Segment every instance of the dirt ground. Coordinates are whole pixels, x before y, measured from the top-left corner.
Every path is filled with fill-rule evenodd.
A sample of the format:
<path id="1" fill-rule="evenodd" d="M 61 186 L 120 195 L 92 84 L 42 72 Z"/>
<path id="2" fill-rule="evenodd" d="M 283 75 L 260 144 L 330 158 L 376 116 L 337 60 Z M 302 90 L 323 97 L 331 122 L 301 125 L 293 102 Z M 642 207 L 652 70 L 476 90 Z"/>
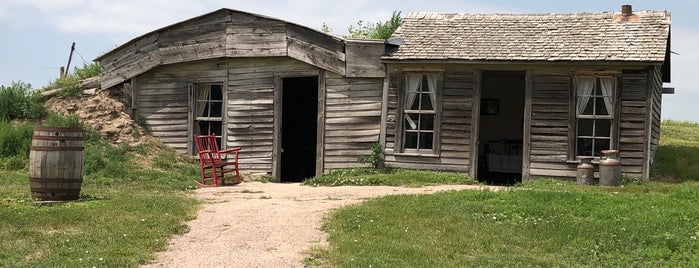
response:
<path id="1" fill-rule="evenodd" d="M 358 203 L 368 199 L 387 195 L 408 194 L 429 194 L 441 191 L 469 189 L 481 189 L 485 186 L 448 185 L 413 188 L 374 186 L 311 187 L 285 183 L 244 182 L 238 186 L 196 189 L 196 197 L 204 201 L 204 205 L 199 211 L 196 219 L 189 222 L 190 232 L 172 238 L 166 251 L 158 253 L 155 260 L 151 263 L 141 267 L 303 267 L 304 251 L 316 246 L 327 246 L 326 234 L 320 230 L 323 218 L 332 210 L 345 205 Z"/>

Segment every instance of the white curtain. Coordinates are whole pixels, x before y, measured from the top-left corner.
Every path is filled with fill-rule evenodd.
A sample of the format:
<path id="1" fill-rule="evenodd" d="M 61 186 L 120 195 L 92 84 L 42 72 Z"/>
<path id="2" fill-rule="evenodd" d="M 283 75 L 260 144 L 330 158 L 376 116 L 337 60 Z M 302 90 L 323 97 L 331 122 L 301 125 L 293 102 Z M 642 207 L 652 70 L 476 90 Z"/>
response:
<path id="1" fill-rule="evenodd" d="M 195 86 L 196 94 L 196 103 L 195 101 L 196 109 L 195 120 L 194 125 L 195 133 L 202 134 L 210 134 L 208 133 L 202 133 L 196 117 L 206 116 L 206 109 L 210 94 L 211 93 L 210 86 Z"/>
<path id="2" fill-rule="evenodd" d="M 612 78 L 600 78 L 601 88 L 602 94 L 604 99 L 604 103 L 607 111 L 607 115 L 611 115 L 612 113 L 612 97 L 614 85 L 614 79 Z"/>
<path id="3" fill-rule="evenodd" d="M 413 105 L 415 101 L 418 91 L 422 83 L 422 74 L 407 74 L 405 84 L 406 95 L 405 110 L 409 110 Z M 406 119 L 412 130 L 413 129 L 417 129 L 417 124 L 408 115 L 404 115 Z"/>
<path id="4" fill-rule="evenodd" d="M 583 113 L 590 99 L 594 89 L 596 81 L 596 78 L 592 77 L 578 77 L 576 81 L 577 87 L 577 94 L 578 98 L 577 107 L 577 114 L 579 115 Z"/>
<path id="5" fill-rule="evenodd" d="M 428 85 L 429 94 L 432 105 L 432 109 L 435 110 L 436 108 L 436 97 L 437 79 L 437 75 L 435 74 L 430 74 L 432 75 L 427 75 L 427 79 Z"/>

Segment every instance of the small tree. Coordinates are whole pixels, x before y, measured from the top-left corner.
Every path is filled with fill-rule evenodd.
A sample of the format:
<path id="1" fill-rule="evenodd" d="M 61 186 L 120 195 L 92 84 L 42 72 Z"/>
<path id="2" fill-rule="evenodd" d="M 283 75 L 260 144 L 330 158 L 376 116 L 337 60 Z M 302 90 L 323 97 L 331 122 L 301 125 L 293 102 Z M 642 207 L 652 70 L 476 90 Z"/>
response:
<path id="1" fill-rule="evenodd" d="M 378 22 L 374 24 L 370 23 L 366 23 L 360 19 L 355 27 L 355 25 L 350 25 L 348 29 L 349 35 L 346 35 L 345 38 L 370 39 L 388 39 L 402 23 L 403 21 L 400 15 L 402 13 L 399 11 L 394 11 L 390 20 L 383 22 Z"/>

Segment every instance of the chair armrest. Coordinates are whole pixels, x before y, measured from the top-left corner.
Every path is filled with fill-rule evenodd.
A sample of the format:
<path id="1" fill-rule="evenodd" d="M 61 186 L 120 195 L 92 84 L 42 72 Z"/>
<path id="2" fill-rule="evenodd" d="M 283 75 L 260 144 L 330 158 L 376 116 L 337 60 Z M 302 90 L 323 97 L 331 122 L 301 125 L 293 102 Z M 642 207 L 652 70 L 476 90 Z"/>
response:
<path id="1" fill-rule="evenodd" d="M 238 152 L 242 149 L 239 147 L 234 147 L 236 148 L 232 148 L 224 150 L 220 150 L 219 153 L 221 154 L 225 154 L 233 152 Z"/>

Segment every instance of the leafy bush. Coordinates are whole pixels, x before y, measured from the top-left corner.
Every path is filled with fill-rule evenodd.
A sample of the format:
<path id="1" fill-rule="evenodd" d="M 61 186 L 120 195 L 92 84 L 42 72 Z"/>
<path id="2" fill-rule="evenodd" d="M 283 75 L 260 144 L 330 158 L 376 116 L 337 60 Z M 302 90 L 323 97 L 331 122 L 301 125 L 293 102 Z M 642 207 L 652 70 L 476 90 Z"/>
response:
<path id="1" fill-rule="evenodd" d="M 399 11 L 394 11 L 391 18 L 388 21 L 375 23 L 366 23 L 362 20 L 358 21 L 356 27 L 354 25 L 350 25 L 348 28 L 349 35 L 345 36 L 347 38 L 372 39 L 388 39 L 401 24 L 402 24 L 403 20 L 400 15 L 402 13 Z M 331 30 L 326 27 L 322 30 Z"/>
<path id="2" fill-rule="evenodd" d="M 74 68 L 73 74 L 69 74 L 54 81 L 48 84 L 44 89 L 64 88 L 65 90 L 61 91 L 57 96 L 64 97 L 75 97 L 80 96 L 82 91 L 81 86 L 81 80 L 91 77 L 99 75 L 100 71 L 100 67 L 98 63 L 92 63 L 88 65 L 86 64 L 79 68 L 77 67 Z"/>
<path id="3" fill-rule="evenodd" d="M 19 170 L 27 168 L 27 157 L 28 159 L 32 138 L 34 125 L 30 123 L 15 124 L 4 121 L 0 121 L 0 169 L 7 170 Z"/>
<path id="4" fill-rule="evenodd" d="M 74 114 L 65 116 L 55 113 L 51 113 L 43 124 L 44 126 L 53 127 L 63 127 L 82 128 L 83 126 L 80 117 Z"/>
<path id="5" fill-rule="evenodd" d="M 15 82 L 10 86 L 0 86 L 0 121 L 7 121 L 19 119 L 38 119 L 46 115 L 46 111 L 43 105 L 44 103 L 44 98 L 37 92 L 31 91 L 31 83 Z"/>
<path id="6" fill-rule="evenodd" d="M 381 143 L 377 141 L 371 148 L 371 154 L 367 156 L 368 155 L 363 155 L 358 158 L 358 162 L 361 163 L 370 163 L 373 169 L 377 170 L 381 170 L 385 168 L 385 166 L 383 154 L 383 148 Z"/>

